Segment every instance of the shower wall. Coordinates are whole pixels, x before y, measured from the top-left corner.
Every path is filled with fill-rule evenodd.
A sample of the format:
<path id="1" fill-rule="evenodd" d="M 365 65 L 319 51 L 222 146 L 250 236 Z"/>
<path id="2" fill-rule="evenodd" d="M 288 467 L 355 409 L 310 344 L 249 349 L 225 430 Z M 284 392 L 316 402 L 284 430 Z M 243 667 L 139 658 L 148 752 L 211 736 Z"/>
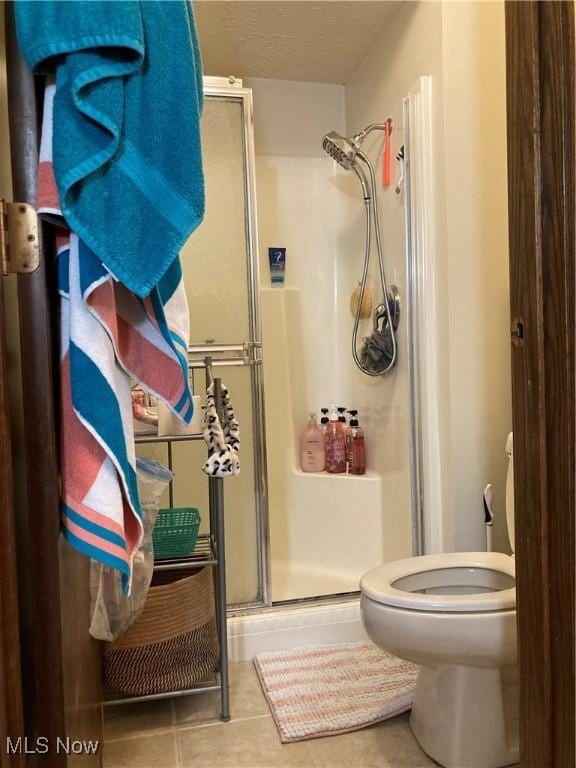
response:
<path id="1" fill-rule="evenodd" d="M 353 225 L 363 214 L 363 204 L 356 178 L 340 169 L 321 151 L 321 135 L 332 129 L 345 132 L 344 87 L 332 85 L 249 79 L 246 84 L 254 89 L 257 180 L 266 410 L 273 601 L 355 591 L 362 572 L 384 561 L 411 555 L 410 484 L 408 442 L 408 400 L 405 359 L 396 375 L 384 381 L 374 381 L 357 372 L 351 356 L 352 316 L 349 309 L 350 296 L 361 275 L 364 241 Z M 299 470 L 298 440 L 309 412 L 332 403 L 358 408 L 367 437 L 368 472 L 365 477 L 306 475 Z M 396 196 L 387 196 L 386 241 L 394 256 L 387 256 L 392 279 L 404 286 L 403 206 Z M 287 246 L 286 285 L 282 288 L 270 288 L 267 249 L 271 246 Z M 369 282 L 376 302 L 380 300 L 379 287 L 373 279 Z M 401 355 L 405 351 L 402 330 Z"/>
<path id="2" fill-rule="evenodd" d="M 507 217 L 504 19 L 503 3 L 404 3 L 380 39 L 346 85 L 346 120 L 349 133 L 376 119 L 386 118 L 388 109 L 411 90 L 420 76 L 431 75 L 433 102 L 433 223 L 440 322 L 434 341 L 441 375 L 436 398 L 438 413 L 442 491 L 437 511 L 440 516 L 438 538 L 442 549 L 473 550 L 485 548 L 482 496 L 485 483 L 493 482 L 496 518 L 494 548 L 508 552 L 505 516 L 506 435 L 511 428 L 511 397 L 509 347 L 509 310 Z"/>

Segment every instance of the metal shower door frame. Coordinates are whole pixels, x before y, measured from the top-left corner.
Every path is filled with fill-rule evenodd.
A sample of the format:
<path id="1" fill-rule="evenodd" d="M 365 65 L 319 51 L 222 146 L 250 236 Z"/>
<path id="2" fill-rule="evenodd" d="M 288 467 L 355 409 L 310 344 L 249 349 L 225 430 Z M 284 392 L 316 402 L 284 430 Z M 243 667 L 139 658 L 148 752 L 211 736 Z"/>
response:
<path id="1" fill-rule="evenodd" d="M 440 301 L 437 279 L 437 256 L 435 242 L 434 179 L 432 132 L 432 77 L 426 74 L 416 81 L 403 101 L 405 164 L 405 223 L 407 290 L 407 350 L 409 382 L 411 483 L 413 554 L 419 555 L 452 550 L 451 525 L 446 515 L 445 490 L 443 479 L 441 435 L 444 431 L 438 406 L 441 389 L 441 374 L 437 354 L 438 340 L 436 332 Z"/>
<path id="2" fill-rule="evenodd" d="M 262 337 L 259 295 L 259 254 L 258 241 L 254 128 L 254 113 L 252 89 L 243 87 L 242 81 L 236 78 L 214 77 L 204 76 L 204 93 L 206 97 L 240 103 L 242 112 L 244 161 L 245 215 L 247 261 L 249 330 L 250 334 L 249 355 L 252 401 L 252 424 L 254 444 L 254 470 L 258 565 L 259 600 L 233 607 L 235 613 L 271 605 L 270 533 L 268 507 L 267 461 L 266 452 L 264 392 L 262 353 Z"/>

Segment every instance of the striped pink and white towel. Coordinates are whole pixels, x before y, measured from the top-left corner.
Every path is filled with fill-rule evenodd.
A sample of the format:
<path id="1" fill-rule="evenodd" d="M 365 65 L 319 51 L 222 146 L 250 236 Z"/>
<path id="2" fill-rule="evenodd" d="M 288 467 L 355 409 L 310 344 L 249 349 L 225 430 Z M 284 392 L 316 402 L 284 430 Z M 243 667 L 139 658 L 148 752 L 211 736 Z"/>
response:
<path id="1" fill-rule="evenodd" d="M 323 737 L 361 729 L 407 711 L 411 708 L 419 667 L 381 650 L 369 642 L 356 642 L 263 653 L 256 655 L 254 662 L 265 695 L 276 723 L 282 743 Z"/>
<path id="2" fill-rule="evenodd" d="M 142 540 L 141 509 L 137 489 L 130 377 L 164 401 L 181 420 L 189 422 L 194 411 L 189 387 L 187 349 L 189 333 L 189 314 L 179 261 L 175 262 L 156 289 L 145 299 L 137 297 L 116 280 L 97 257 L 75 234 L 67 230 L 60 211 L 58 192 L 52 167 L 52 133 L 54 85 L 50 84 L 46 88 L 38 186 L 38 209 L 43 215 L 58 218 L 62 225 L 57 240 L 60 317 L 61 406 L 62 416 L 61 457 L 62 530 L 69 543 L 82 553 L 119 571 L 126 593 L 130 590 L 133 557 Z"/>

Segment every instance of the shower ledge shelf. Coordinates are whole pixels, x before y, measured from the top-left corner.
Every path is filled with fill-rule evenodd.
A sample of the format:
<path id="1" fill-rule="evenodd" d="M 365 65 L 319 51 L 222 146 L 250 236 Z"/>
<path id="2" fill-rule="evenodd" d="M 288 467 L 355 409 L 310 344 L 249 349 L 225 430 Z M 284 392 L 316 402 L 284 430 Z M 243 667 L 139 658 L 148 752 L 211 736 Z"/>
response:
<path id="1" fill-rule="evenodd" d="M 327 480 L 346 481 L 361 480 L 359 481 L 381 479 L 381 474 L 374 471 L 367 470 L 364 475 L 356 475 L 343 473 L 339 474 L 333 474 L 325 472 L 305 472 L 298 468 L 294 468 L 293 473 L 298 476 L 310 478 L 322 478 Z"/>

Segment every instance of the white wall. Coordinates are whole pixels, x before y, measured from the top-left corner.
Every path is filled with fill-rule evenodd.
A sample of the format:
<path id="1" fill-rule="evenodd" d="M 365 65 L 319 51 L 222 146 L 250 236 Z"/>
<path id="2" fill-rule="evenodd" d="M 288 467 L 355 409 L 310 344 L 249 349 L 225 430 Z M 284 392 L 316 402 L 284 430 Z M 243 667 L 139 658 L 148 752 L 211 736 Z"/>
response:
<path id="1" fill-rule="evenodd" d="M 386 29 L 378 43 L 369 53 L 354 73 L 346 86 L 347 128 L 349 132 L 356 132 L 369 123 L 386 119 L 394 111 L 395 125 L 392 138 L 395 153 L 402 142 L 403 128 L 399 104 L 422 75 L 431 75 L 433 82 L 435 107 L 433 111 L 433 170 L 437 195 L 435 200 L 437 215 L 434 228 L 435 248 L 438 253 L 445 253 L 443 143 L 442 100 L 442 27 L 441 4 L 437 2 L 410 3 L 403 6 Z M 440 366 L 441 376 L 438 395 L 438 413 L 441 426 L 442 465 L 446 473 L 450 473 L 450 407 L 448 374 L 445 366 Z M 448 476 L 441 485 L 442 528 L 438 533 L 443 550 L 453 550 L 455 546 Z M 391 248 L 390 233 L 385 230 L 384 235 L 386 270 L 390 271 L 393 265 L 402 265 L 406 256 L 404 237 Z M 367 151 L 373 159 L 377 158 L 380 145 L 377 135 L 367 140 Z M 406 360 L 400 360 L 399 371 L 403 380 L 403 396 L 408 399 L 408 381 Z M 400 500 L 399 516 L 406 516 L 410 507 L 410 499 L 406 492 Z M 440 259 L 439 266 L 443 273 L 435 275 L 441 291 L 445 295 L 445 264 Z M 447 339 L 447 316 L 440 319 L 438 334 Z M 409 423 L 397 438 L 406 447 L 409 442 Z M 404 307 L 406 303 L 406 283 L 400 284 Z M 402 335 L 406 334 L 406 317 L 403 316 L 401 328 Z M 389 382 L 383 382 L 384 387 L 389 387 Z"/>
<path id="2" fill-rule="evenodd" d="M 407 435 L 407 383 L 395 375 L 388 383 L 388 392 L 396 392 L 399 400 L 383 401 L 376 395 L 382 385 L 356 372 L 351 353 L 352 318 L 349 308 L 350 296 L 361 274 L 364 242 L 357 239 L 353 219 L 364 216 L 361 192 L 354 176 L 341 170 L 321 149 L 321 137 L 329 130 L 345 131 L 344 87 L 330 85 L 279 81 L 249 80 L 244 83 L 254 90 L 259 230 L 262 283 L 262 303 L 272 561 L 272 593 L 275 600 L 355 590 L 362 572 L 382 562 L 411 554 L 410 512 L 397 522 L 396 510 L 410 504 L 406 497 L 396 502 L 402 493 L 409 495 L 409 469 Z M 303 475 L 299 470 L 298 439 L 308 413 L 332 402 L 357 408 L 367 435 L 368 475 L 362 478 Z M 269 246 L 287 246 L 286 287 L 270 288 L 267 250 Z M 393 229 L 402 241 L 403 221 L 398 200 L 393 199 L 394 209 L 400 212 Z M 372 280 L 375 301 L 380 297 Z"/>
<path id="3" fill-rule="evenodd" d="M 439 261 L 437 279 L 443 312 L 438 330 L 440 369 L 444 373 L 438 392 L 445 529 L 444 548 L 460 550 L 482 549 L 484 538 L 481 492 L 488 481 L 494 484 L 497 523 L 495 535 L 495 548 L 506 549 L 505 516 L 505 439 L 511 423 L 508 323 L 508 289 L 504 42 L 503 3 L 412 2 L 405 5 L 353 75 L 346 87 L 347 130 L 353 133 L 369 122 L 383 120 L 421 75 L 432 75 L 434 102 L 433 169 L 435 184 L 435 246 Z"/>
<path id="4" fill-rule="evenodd" d="M 306 157 L 323 157 L 321 146 L 321 137 L 330 130 L 343 131 L 345 126 L 345 91 L 343 86 L 320 83 L 254 78 L 244 79 L 244 86 L 252 88 L 255 102 L 255 112 L 254 116 L 256 152 L 260 155 L 274 155 Z"/>
<path id="5" fill-rule="evenodd" d="M 483 537 L 481 495 L 486 482 L 493 482 L 496 514 L 495 547 L 508 551 L 505 517 L 506 437 L 511 428 L 511 395 L 509 305 L 504 6 L 502 2 L 447 2 L 442 8 L 443 66 L 443 89 L 446 197 L 446 249 L 449 305 L 449 353 L 452 467 L 451 487 L 457 549 L 476 549 Z"/>
<path id="6" fill-rule="evenodd" d="M 248 79 L 244 85 L 253 89 L 254 101 L 261 286 L 264 292 L 263 300 L 270 311 L 288 311 L 290 326 L 289 342 L 293 349 L 293 367 L 297 368 L 298 385 L 292 394 L 293 401 L 290 415 L 297 433 L 308 412 L 342 398 L 341 351 L 336 332 L 341 313 L 335 301 L 335 293 L 342 267 L 339 251 L 340 243 L 349 229 L 347 198 L 340 190 L 347 176 L 339 171 L 321 149 L 321 137 L 331 129 L 344 131 L 344 87 L 332 85 L 257 79 Z M 287 268 L 284 288 L 271 288 L 267 247 L 282 246 L 287 247 Z M 270 331 L 277 339 L 267 347 L 280 343 L 275 322 L 268 319 L 264 308 L 264 333 Z M 272 418 L 277 419 L 279 404 L 274 400 Z M 298 458 L 294 452 L 292 462 L 296 464 Z"/>
<path id="7" fill-rule="evenodd" d="M 441 19 L 439 3 L 407 3 L 396 14 L 378 42 L 363 60 L 346 85 L 346 113 L 348 133 L 355 133 L 370 123 L 383 121 L 389 117 L 393 119 L 392 145 L 394 156 L 403 142 L 403 127 L 402 102 L 411 87 L 422 74 L 430 74 L 441 83 Z M 387 506 L 395 506 L 394 522 L 412 525 L 411 514 L 409 448 L 410 434 L 408 388 L 408 367 L 405 353 L 407 322 L 403 313 L 398 334 L 401 343 L 398 367 L 392 375 L 374 383 L 368 382 L 359 374 L 358 387 L 372 386 L 371 398 L 380 443 L 387 446 L 387 451 L 379 452 L 382 470 L 391 480 Z M 402 304 L 406 308 L 406 255 L 404 229 L 404 196 L 398 197 L 392 189 L 380 189 L 380 199 L 383 227 L 384 261 L 389 282 L 395 282 L 400 289 Z M 382 143 L 381 133 L 374 133 L 365 141 L 364 150 L 378 166 Z M 361 242 L 364 223 L 361 216 L 356 216 L 357 243 Z M 447 414 L 447 385 L 445 381 L 444 405 L 439 412 Z M 438 193 L 442 188 L 442 173 L 438 177 Z M 434 134 L 440 140 L 439 119 Z M 452 549 L 452 541 L 447 540 L 444 548 Z M 441 102 L 441 87 L 436 96 Z M 441 239 L 441 231 L 438 227 L 437 236 Z M 450 532 L 452 527 L 449 523 L 446 527 Z"/>

